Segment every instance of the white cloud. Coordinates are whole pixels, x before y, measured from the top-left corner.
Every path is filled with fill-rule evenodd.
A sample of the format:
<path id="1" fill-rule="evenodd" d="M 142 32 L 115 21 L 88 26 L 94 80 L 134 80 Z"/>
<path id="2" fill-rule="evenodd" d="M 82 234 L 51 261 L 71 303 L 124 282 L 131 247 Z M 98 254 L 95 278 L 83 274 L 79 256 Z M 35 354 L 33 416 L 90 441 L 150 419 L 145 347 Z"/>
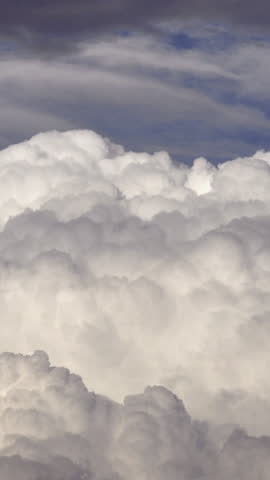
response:
<path id="1" fill-rule="evenodd" d="M 127 152 L 91 131 L 71 131 L 65 133 L 51 132 L 39 135 L 26 142 L 12 146 L 0 153 L 0 291 L 2 323 L 0 349 L 26 353 L 38 349 L 47 350 L 53 362 L 64 365 L 83 376 L 86 385 L 119 401 L 127 394 L 140 391 L 148 384 L 164 384 L 183 398 L 193 416 L 219 423 L 238 423 L 252 434 L 270 434 L 270 386 L 267 367 L 269 356 L 268 340 L 269 290 L 269 219 L 270 153 L 260 152 L 250 158 L 239 158 L 215 167 L 203 159 L 197 159 L 192 167 L 173 163 L 166 152 L 153 154 Z"/>
<path id="2" fill-rule="evenodd" d="M 88 391 L 81 379 L 64 368 L 57 368 L 50 365 L 47 355 L 40 350 L 27 356 L 4 353 L 0 355 L 0 424 L 1 428 L 0 443 L 0 475 L 6 480 L 39 480 L 47 478 L 51 480 L 120 480 L 140 478 L 144 480 L 193 480 L 224 480 L 228 478 L 251 480 L 268 478 L 270 437 L 249 437 L 242 431 L 230 426 L 222 426 L 217 429 L 211 424 L 197 422 L 190 417 L 181 400 L 162 386 L 147 387 L 143 393 L 126 397 L 123 404 L 118 404 L 109 399 Z"/>

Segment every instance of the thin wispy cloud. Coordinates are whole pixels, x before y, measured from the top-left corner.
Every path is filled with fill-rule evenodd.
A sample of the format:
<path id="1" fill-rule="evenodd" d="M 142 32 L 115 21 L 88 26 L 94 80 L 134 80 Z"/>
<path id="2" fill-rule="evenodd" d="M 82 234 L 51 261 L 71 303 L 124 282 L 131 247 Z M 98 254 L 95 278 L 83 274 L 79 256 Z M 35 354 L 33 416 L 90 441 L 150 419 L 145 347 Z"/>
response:
<path id="1" fill-rule="evenodd" d="M 266 77 L 263 72 L 263 65 L 267 51 L 266 47 L 240 43 L 219 52 L 197 47 L 181 50 L 152 36 L 133 35 L 126 37 L 113 37 L 107 41 L 84 42 L 79 53 L 69 55 L 57 60 L 48 59 L 22 58 L 4 55 L 1 60 L 0 91 L 6 107 L 11 113 L 15 108 L 25 113 L 14 117 L 13 136 L 4 131 L 10 129 L 6 120 L 5 109 L 1 113 L 3 121 L 2 146 L 43 130 L 53 128 L 90 127 L 103 131 L 108 135 L 132 148 L 141 148 L 150 150 L 167 149 L 179 159 L 192 160 L 195 156 L 204 155 L 217 160 L 229 158 L 230 154 L 253 153 L 257 147 L 268 146 L 267 139 L 269 127 L 269 112 L 264 107 L 266 102 L 258 100 L 266 95 Z M 258 136 L 255 146 L 249 145 L 249 136 Z M 231 145 L 230 151 L 226 152 L 221 146 L 225 142 Z M 256 89 L 252 86 L 256 70 Z M 32 121 L 36 111 L 36 122 Z"/>

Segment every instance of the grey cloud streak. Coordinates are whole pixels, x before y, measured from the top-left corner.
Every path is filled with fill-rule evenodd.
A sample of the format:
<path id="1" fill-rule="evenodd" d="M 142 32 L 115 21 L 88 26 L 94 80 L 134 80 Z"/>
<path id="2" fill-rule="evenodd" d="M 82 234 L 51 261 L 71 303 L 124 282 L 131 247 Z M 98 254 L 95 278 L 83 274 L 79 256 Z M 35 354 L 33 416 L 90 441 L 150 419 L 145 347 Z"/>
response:
<path id="1" fill-rule="evenodd" d="M 256 48 L 247 55 L 246 62 L 241 69 L 242 49 L 226 54 L 212 55 L 196 50 L 180 53 L 148 37 L 136 36 L 107 41 L 86 43 L 79 55 L 71 55 L 61 62 L 29 59 L 2 58 L 0 64 L 0 89 L 1 105 L 0 114 L 2 139 L 1 146 L 17 142 L 40 131 L 52 129 L 93 128 L 132 148 L 148 151 L 167 149 L 179 158 L 193 160 L 194 156 L 203 154 L 218 161 L 242 154 L 253 153 L 256 147 L 249 139 L 259 134 L 256 145 L 268 145 L 269 120 L 262 107 L 254 102 L 254 92 L 240 104 L 239 98 L 250 86 L 250 78 L 256 77 L 256 97 L 261 96 L 261 86 L 267 85 L 267 76 L 262 75 L 268 50 Z M 237 104 L 229 105 L 224 101 L 229 89 L 238 99 Z M 187 86 L 185 75 L 198 79 L 200 85 Z"/>
<path id="2" fill-rule="evenodd" d="M 112 0 L 108 1 L 92 0 L 65 1 L 59 0 L 46 2 L 40 0 L 36 2 L 32 0 L 19 3 L 13 0 L 1 8 L 0 30 L 3 36 L 23 42 L 35 48 L 49 50 L 56 52 L 75 47 L 78 41 L 88 37 L 107 34 L 116 30 L 128 28 L 135 29 L 144 29 L 164 20 L 202 19 L 206 21 L 223 21 L 243 26 L 247 25 L 259 29 L 268 27 L 270 20 L 270 10 L 268 2 L 264 0 L 259 0 L 255 5 L 252 1 L 240 2 L 224 0 L 217 2 L 213 0 L 171 0 L 167 2 L 152 0 L 147 2 L 128 0 Z"/>

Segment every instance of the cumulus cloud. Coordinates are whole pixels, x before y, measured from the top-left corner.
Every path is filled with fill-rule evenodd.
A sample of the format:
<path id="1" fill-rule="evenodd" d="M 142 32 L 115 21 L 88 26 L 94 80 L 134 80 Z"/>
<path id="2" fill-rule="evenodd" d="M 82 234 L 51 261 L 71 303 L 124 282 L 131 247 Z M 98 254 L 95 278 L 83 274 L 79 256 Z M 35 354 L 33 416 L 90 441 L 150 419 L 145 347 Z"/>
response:
<path id="1" fill-rule="evenodd" d="M 224 480 L 230 478 L 251 480 L 268 478 L 270 437 L 255 438 L 236 428 L 223 426 L 216 432 L 211 424 L 201 423 L 191 418 L 181 400 L 162 386 L 147 387 L 143 393 L 126 397 L 122 404 L 118 404 L 107 398 L 89 391 L 80 378 L 64 368 L 52 367 L 45 352 L 38 351 L 27 356 L 4 353 L 0 355 L 0 424 L 1 428 L 0 443 L 0 475 L 6 480 L 40 480 L 49 478 L 53 480 L 122 480 L 126 479 L 159 480 L 170 479 Z"/>
<path id="2" fill-rule="evenodd" d="M 252 157 L 240 158 L 215 166 L 203 158 L 196 159 L 192 166 L 174 163 L 166 152 L 150 154 L 130 152 L 91 131 L 70 131 L 63 133 L 53 131 L 38 135 L 23 143 L 11 146 L 0 153 L 0 278 L 1 324 L 0 350 L 26 354 L 37 349 L 47 351 L 54 363 L 63 365 L 82 376 L 87 387 L 120 402 L 126 395 L 142 391 L 146 385 L 162 384 L 183 399 L 193 417 L 219 425 L 237 424 L 251 435 L 270 435 L 270 387 L 268 371 L 269 349 L 269 236 L 270 154 L 261 150 Z M 52 421 L 52 428 L 59 428 Z"/>

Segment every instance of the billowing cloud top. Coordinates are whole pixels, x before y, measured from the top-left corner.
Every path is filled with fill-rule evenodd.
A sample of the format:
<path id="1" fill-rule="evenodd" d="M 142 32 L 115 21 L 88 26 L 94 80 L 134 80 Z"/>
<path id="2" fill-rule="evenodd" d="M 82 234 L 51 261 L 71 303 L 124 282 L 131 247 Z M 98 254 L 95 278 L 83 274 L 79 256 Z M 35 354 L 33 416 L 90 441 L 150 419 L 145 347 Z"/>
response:
<path id="1" fill-rule="evenodd" d="M 257 29 L 269 26 L 270 14 L 269 3 L 265 0 L 260 0 L 255 4 L 249 0 L 244 2 L 236 2 L 232 0 L 220 0 L 217 7 L 216 0 L 171 0 L 167 2 L 160 0 L 148 0 L 148 2 L 128 0 L 109 0 L 111 1 L 89 0 L 59 0 L 46 2 L 30 0 L 26 2 L 18 2 L 12 0 L 2 8 L 0 26 L 2 35 L 25 41 L 36 48 L 59 49 L 71 47 L 84 38 L 128 28 L 143 29 L 159 22 L 168 20 L 201 19 L 208 21 L 228 21 L 235 24 L 253 26 Z"/>
<path id="2" fill-rule="evenodd" d="M 162 384 L 182 397 L 193 417 L 221 424 L 238 424 L 250 434 L 270 434 L 270 387 L 268 371 L 269 349 L 269 313 L 270 247 L 269 243 L 270 155 L 261 151 L 251 158 L 239 158 L 216 167 L 203 158 L 197 158 L 191 168 L 184 164 L 174 164 L 165 151 L 154 154 L 128 152 L 91 131 L 71 131 L 66 133 L 51 132 L 37 135 L 30 140 L 3 150 L 0 154 L 0 290 L 2 323 L 0 341 L 0 350 L 25 353 L 38 349 L 47 351 L 54 363 L 64 365 L 82 376 L 87 386 L 116 400 L 121 400 L 125 395 L 142 391 L 146 385 Z"/>
<path id="3" fill-rule="evenodd" d="M 270 438 L 251 438 L 239 429 L 225 429 L 215 432 L 210 425 L 200 423 L 191 419 L 181 401 L 164 387 L 147 387 L 143 394 L 128 396 L 121 406 L 108 399 L 88 392 L 81 379 L 64 368 L 56 368 L 51 366 L 45 353 L 37 350 L 32 356 L 25 356 L 6 353 L 0 355 L 0 424 L 1 428 L 0 443 L 0 476 L 6 480 L 115 480 L 135 479 L 150 480 L 225 480 L 229 479 L 267 480 L 269 468 Z"/>

